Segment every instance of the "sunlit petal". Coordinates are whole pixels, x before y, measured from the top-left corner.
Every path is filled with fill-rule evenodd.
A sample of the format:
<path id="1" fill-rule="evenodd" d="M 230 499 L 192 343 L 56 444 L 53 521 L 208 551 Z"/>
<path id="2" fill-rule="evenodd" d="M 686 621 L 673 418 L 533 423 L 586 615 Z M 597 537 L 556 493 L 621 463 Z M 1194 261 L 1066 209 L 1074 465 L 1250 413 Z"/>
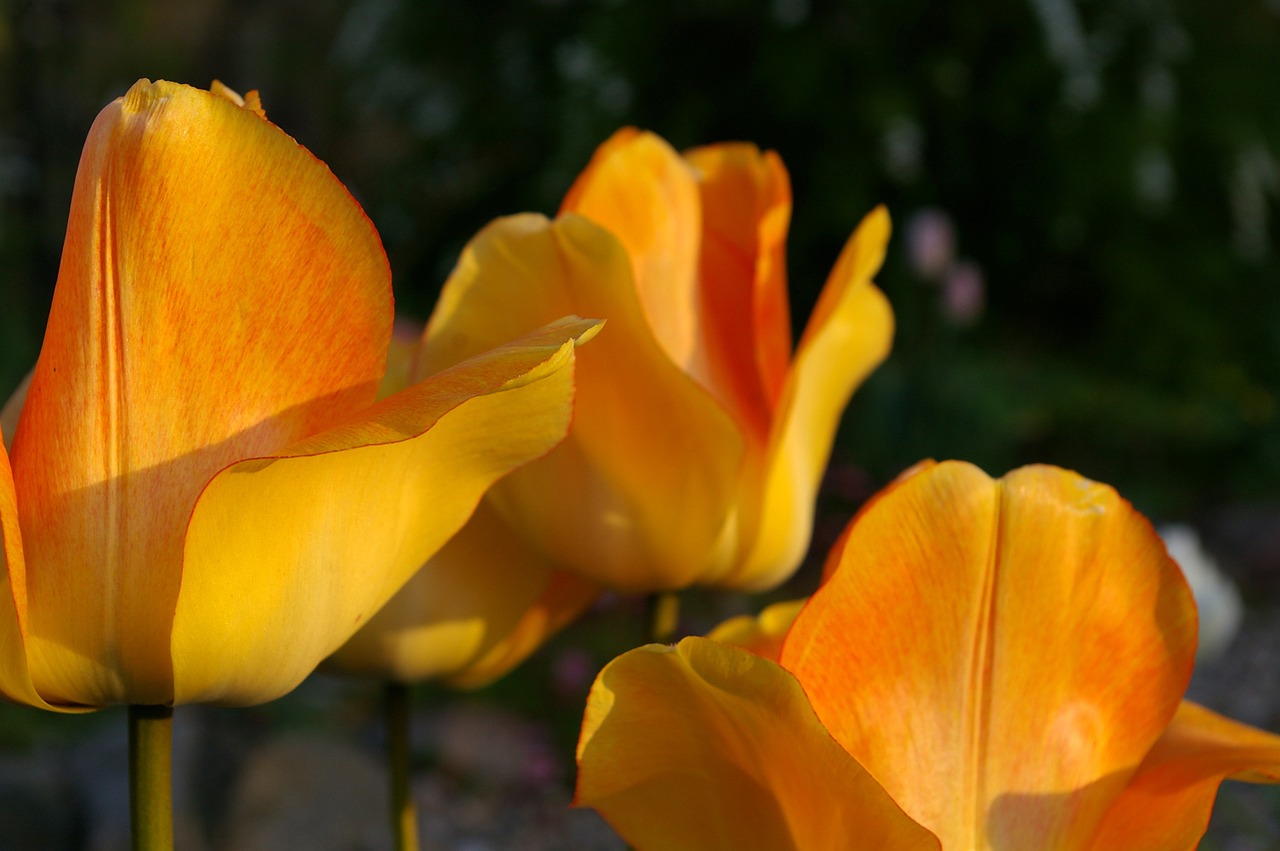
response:
<path id="1" fill-rule="evenodd" d="M 266 116 L 258 90 L 252 90 L 243 96 L 216 79 L 210 84 L 210 92 L 252 112 L 265 120 Z"/>
<path id="2" fill-rule="evenodd" d="M 860 517 L 871 510 L 878 502 L 886 497 L 904 483 L 917 474 L 931 470 L 938 465 L 933 459 L 924 459 L 897 475 L 894 480 L 868 499 L 858 510 L 853 518 L 831 547 L 824 562 L 821 583 L 825 583 L 840 565 L 842 561 L 844 547 L 851 533 L 858 523 Z"/>
<path id="3" fill-rule="evenodd" d="M 703 327 L 711 388 L 758 443 L 766 442 L 792 356 L 791 331 L 786 272 L 785 243 L 791 212 L 791 193 L 788 175 L 778 155 L 744 142 L 705 146 L 686 153 L 685 158 L 696 171 L 702 207 L 702 238 L 699 262 Z"/>
<path id="4" fill-rule="evenodd" d="M 499 476 L 547 451 L 567 430 L 573 403 L 573 338 L 589 336 L 599 325 L 575 320 L 560 324 L 423 381 L 321 434 L 267 458 L 240 462 L 217 474 L 199 498 L 186 536 L 185 563 L 172 634 L 176 702 L 253 703 L 270 700 L 286 692 L 336 649 L 466 522 L 483 493 Z"/>
<path id="5" fill-rule="evenodd" d="M 740 525 L 745 537 L 740 557 L 729 576 L 716 582 L 744 588 L 770 588 L 789 576 L 802 559 L 810 541 L 816 495 L 844 409 L 854 390 L 888 354 L 893 332 L 893 315 L 886 299 L 871 281 L 883 260 L 889 233 L 888 213 L 880 207 L 867 216 L 850 239 L 831 274 L 802 337 L 784 387 L 758 481 L 746 482 L 739 505 Z"/>
<path id="6" fill-rule="evenodd" d="M 19 525 L 16 494 L 8 454 L 0 445 L 0 566 L 3 570 L 0 574 L 0 695 L 14 701 L 45 709 L 60 709 L 46 702 L 38 693 L 31 678 L 26 650 L 26 626 L 28 606 L 25 563 Z"/>
<path id="7" fill-rule="evenodd" d="M 563 201 L 561 213 L 578 213 L 610 231 L 624 246 L 632 264 L 636 292 L 657 341 L 673 362 L 690 371 L 699 357 L 701 308 L 697 281 L 700 226 L 699 197 L 692 170 L 666 142 L 654 134 L 625 127 L 600 146 Z"/>
<path id="8" fill-rule="evenodd" d="M 904 815 L 873 778 L 843 751 L 818 722 L 797 680 L 775 663 L 706 639 L 688 638 L 675 647 L 652 645 L 629 652 L 610 663 L 597 679 L 590 695 L 578 749 L 579 771 L 576 804 L 596 808 L 637 851 L 739 851 L 758 848 L 779 851 L 847 851 L 853 842 L 857 847 L 905 851 L 939 848 L 936 839 Z"/>
<path id="9" fill-rule="evenodd" d="M 782 664 L 798 676 L 828 730 L 877 778 L 908 813 L 938 834 L 946 848 L 1061 849 L 1084 847 L 1102 814 L 1172 717 L 1190 674 L 1195 644 L 1195 615 L 1188 588 L 1149 524 L 1110 489 L 1061 470 L 1031 466 L 994 482 L 973 466 L 947 462 L 909 476 L 862 514 L 844 542 L 841 564 L 798 617 L 783 648 Z"/>
<path id="10" fill-rule="evenodd" d="M 699 385 L 670 361 L 654 340 L 636 298 L 626 253 L 611 234 L 580 216 L 568 214 L 553 222 L 532 214 L 501 219 L 485 228 L 467 247 L 443 291 L 424 338 L 420 368 L 428 372 L 486 348 L 535 324 L 566 313 L 606 317 L 606 327 L 578 359 L 575 422 L 569 437 L 546 458 L 506 478 L 493 490 L 494 505 L 535 548 L 555 555 L 560 564 L 592 580 L 621 589 L 648 590 L 683 587 L 696 580 L 721 529 L 737 484 L 743 442 L 733 421 Z"/>
<path id="11" fill-rule="evenodd" d="M 1149 753 L 1125 791 L 1111 807 L 1090 847 L 1090 851 L 1193 851 L 1205 831 L 1220 782 L 1227 778 L 1272 783 L 1280 782 L 1280 737 L 1228 719 L 1185 700 L 1168 728 Z"/>
<path id="12" fill-rule="evenodd" d="M 370 403 L 382 372 L 392 312 L 387 263 L 373 226 L 329 170 L 277 127 L 225 98 L 176 84 L 141 81 L 99 115 L 86 144 L 76 181 L 63 257 L 43 346 L 14 438 L 12 457 L 27 559 L 28 644 L 36 687 L 51 703 L 167 702 L 171 696 L 168 634 L 181 571 L 182 537 L 193 502 L 208 477 L 232 460 L 272 451 L 334 422 L 344 412 Z"/>
<path id="13" fill-rule="evenodd" d="M 330 661 L 336 668 L 349 672 L 363 672 L 403 682 L 443 678 L 456 685 L 477 686 L 503 675 L 589 605 L 599 593 L 594 585 L 562 572 L 530 550 L 483 501 L 470 520 Z"/>
<path id="14" fill-rule="evenodd" d="M 377 399 L 385 398 L 410 386 L 413 382 L 423 327 L 422 322 L 397 318 L 386 355 L 386 369 L 377 393 Z"/>
<path id="15" fill-rule="evenodd" d="M 757 616 L 743 615 L 726 621 L 707 634 L 708 639 L 743 648 L 756 655 L 776 662 L 780 658 L 783 642 L 792 624 L 807 601 L 803 599 L 776 603 L 766 608 Z"/>

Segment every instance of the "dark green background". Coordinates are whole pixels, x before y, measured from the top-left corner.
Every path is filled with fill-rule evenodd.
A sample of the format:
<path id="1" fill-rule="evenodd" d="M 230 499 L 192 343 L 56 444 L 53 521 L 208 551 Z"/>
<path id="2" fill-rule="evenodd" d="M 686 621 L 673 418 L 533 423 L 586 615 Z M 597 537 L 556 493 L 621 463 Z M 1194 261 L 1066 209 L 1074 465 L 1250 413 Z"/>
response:
<path id="1" fill-rule="evenodd" d="M 36 355 L 52 288 L 79 147 L 97 110 L 141 76 L 261 89 L 269 116 L 325 160 L 365 204 L 388 246 L 400 310 L 423 317 L 463 242 L 492 216 L 528 209 L 550 212 L 595 146 L 623 123 L 649 127 L 679 147 L 744 138 L 778 150 L 791 170 L 796 202 L 789 256 L 796 320 L 802 322 L 845 236 L 872 205 L 886 203 L 899 226 L 882 282 L 900 318 L 894 355 L 854 401 L 838 453 L 882 480 L 923 456 L 967 458 L 997 473 L 1029 460 L 1063 464 L 1116 485 L 1150 513 L 1175 518 L 1276 495 L 1280 464 L 1276 392 L 1280 363 L 1280 283 L 1276 255 L 1280 168 L 1280 1 L 1180 3 L 1151 0 L 980 0 L 970 3 L 680 0 L 551 0 L 525 3 L 293 2 L 0 2 L 0 393 L 20 379 Z M 905 223 L 928 206 L 942 209 L 956 221 L 959 254 L 979 265 L 986 283 L 986 313 L 972 326 L 958 327 L 940 312 L 938 289 L 915 276 L 905 258 Z"/>
<path id="2" fill-rule="evenodd" d="M 0 2 L 0 397 L 18 382 L 36 358 L 54 282 L 79 149 L 97 111 L 141 76 L 260 90 L 270 117 L 328 163 L 361 201 L 382 233 L 393 266 L 399 310 L 423 319 L 463 243 L 493 216 L 524 210 L 551 212 L 596 145 L 622 124 L 651 128 L 679 147 L 743 138 L 777 150 L 790 168 L 796 198 L 789 261 L 796 323 L 802 322 L 845 238 L 869 208 L 886 203 L 898 227 L 881 281 L 900 325 L 892 357 L 855 396 L 835 455 L 841 466 L 824 500 L 815 548 L 819 558 L 859 498 L 921 456 L 969 458 L 995 474 L 1032 460 L 1062 464 L 1114 485 L 1157 519 L 1201 519 L 1220 514 L 1262 518 L 1280 496 L 1280 225 L 1280 0 L 972 0 L 964 3 L 802 0 L 547 0 L 522 3 L 294 0 L 267 4 L 234 0 L 179 2 Z M 582 701 L 547 699 L 553 655 L 586 646 L 595 666 L 639 640 L 640 606 L 616 601 L 633 617 L 590 619 L 480 698 L 553 721 L 558 741 L 569 754 Z M 958 254 L 981 268 L 986 311 L 968 326 L 946 318 L 938 285 L 921 279 L 906 258 L 906 223 L 929 208 L 944 211 L 956 224 Z M 29 745 L 92 728 L 6 707 L 0 738 Z M 299 723 L 309 705 L 306 692 L 236 717 L 238 724 L 259 730 Z M 694 631 L 757 602 L 693 596 Z M 323 690 L 330 725 L 370 716 L 357 689 L 337 713 Z M 1254 564 L 1273 576 L 1254 587 L 1280 589 L 1276 557 L 1264 549 Z M 816 581 L 812 562 L 787 593 L 807 593 Z M 1242 824 L 1244 806 L 1238 796 L 1218 809 Z M 1275 676 L 1239 676 L 1241 693 Z M 1274 812 L 1274 798 L 1258 797 L 1258 812 Z"/>

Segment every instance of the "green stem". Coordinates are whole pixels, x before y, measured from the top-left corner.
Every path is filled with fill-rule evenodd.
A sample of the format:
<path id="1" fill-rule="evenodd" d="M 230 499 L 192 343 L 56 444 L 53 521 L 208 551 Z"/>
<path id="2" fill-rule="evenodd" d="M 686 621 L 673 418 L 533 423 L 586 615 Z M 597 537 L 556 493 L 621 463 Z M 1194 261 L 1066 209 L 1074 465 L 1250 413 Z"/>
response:
<path id="1" fill-rule="evenodd" d="M 390 773 L 391 813 L 394 837 L 394 848 L 398 851 L 419 851 L 416 810 L 411 791 L 411 776 L 409 734 L 409 687 L 402 683 L 386 681 L 384 691 L 384 707 L 388 741 L 387 757 Z"/>
<path id="2" fill-rule="evenodd" d="M 171 748 L 172 708 L 167 706 L 142 706 L 132 705 L 128 707 L 130 806 L 133 851 L 173 851 Z"/>
<path id="3" fill-rule="evenodd" d="M 678 626 L 680 607 L 680 599 L 677 591 L 666 591 L 649 594 L 647 609 L 647 640 L 651 643 L 670 643 L 675 637 Z"/>

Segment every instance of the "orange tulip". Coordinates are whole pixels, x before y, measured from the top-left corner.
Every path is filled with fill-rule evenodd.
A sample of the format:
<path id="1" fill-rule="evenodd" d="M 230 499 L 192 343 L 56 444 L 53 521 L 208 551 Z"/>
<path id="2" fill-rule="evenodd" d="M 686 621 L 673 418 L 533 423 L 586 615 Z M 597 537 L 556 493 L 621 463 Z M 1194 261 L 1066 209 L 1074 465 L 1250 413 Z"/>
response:
<path id="1" fill-rule="evenodd" d="M 768 610 L 759 622 L 732 621 L 710 638 L 688 638 L 675 647 L 648 646 L 623 655 L 604 669 L 591 692 L 579 747 L 578 804 L 596 807 L 638 849 L 847 849 L 853 844 L 890 849 L 1164 851 L 1196 848 L 1222 779 L 1280 781 L 1280 739 L 1180 700 L 1189 678 L 1196 645 L 1196 613 L 1187 585 L 1149 524 L 1111 489 L 1055 468 L 1028 466 L 994 482 L 972 466 L 955 462 L 921 467 L 861 511 L 831 554 L 828 579 L 805 606 Z"/>
<path id="2" fill-rule="evenodd" d="M 0 585 L 0 694 L 48 710 L 86 708 L 110 704 L 257 703 L 288 692 L 371 615 L 466 521 L 485 489 L 508 470 L 546 452 L 566 432 L 571 405 L 574 342 L 593 333 L 594 323 L 570 320 L 478 357 L 374 404 L 393 322 L 388 263 L 373 225 L 327 167 L 266 119 L 255 93 L 244 99 L 215 83 L 213 92 L 144 79 L 101 112 L 88 137 L 76 181 L 63 258 L 41 354 L 23 396 L 6 405 L 6 423 L 20 407 L 11 452 L 0 452 L 0 522 L 5 570 Z"/>
<path id="3" fill-rule="evenodd" d="M 418 366 L 424 375 L 566 312 L 605 317 L 609 328 L 580 360 L 574 425 L 567 440 L 545 458 L 507 477 L 491 494 L 490 505 L 532 562 L 546 561 L 602 585 L 635 592 L 674 590 L 695 584 L 748 589 L 770 588 L 790 576 L 803 556 L 810 536 L 815 495 L 842 411 L 853 390 L 886 355 L 892 333 L 891 309 L 871 279 L 882 262 L 889 231 L 888 214 L 878 208 L 859 226 L 837 262 L 796 350 L 792 353 L 783 248 L 792 204 L 787 175 L 778 157 L 746 144 L 715 145 L 680 156 L 655 135 L 627 129 L 606 142 L 570 191 L 556 221 L 527 214 L 494 221 L 466 247 L 427 327 Z"/>
<path id="4" fill-rule="evenodd" d="M 893 316 L 871 278 L 882 262 L 889 226 L 883 209 L 873 212 L 856 232 L 838 262 L 793 358 L 783 253 L 791 203 L 787 175 L 778 157 L 741 144 L 711 146 L 680 156 L 655 135 L 624 130 L 605 143 L 567 196 L 557 221 L 529 214 L 497 220 L 467 245 L 415 353 L 402 374 L 416 380 L 570 310 L 605 317 L 609 329 L 579 360 L 575 424 L 563 447 L 505 479 L 472 520 L 331 662 L 337 669 L 407 682 L 438 678 L 457 686 L 483 685 L 508 671 L 590 604 L 602 585 L 633 591 L 669 590 L 696 584 L 762 589 L 783 581 L 796 568 L 809 542 L 814 497 L 843 407 L 853 389 L 888 352 Z"/>

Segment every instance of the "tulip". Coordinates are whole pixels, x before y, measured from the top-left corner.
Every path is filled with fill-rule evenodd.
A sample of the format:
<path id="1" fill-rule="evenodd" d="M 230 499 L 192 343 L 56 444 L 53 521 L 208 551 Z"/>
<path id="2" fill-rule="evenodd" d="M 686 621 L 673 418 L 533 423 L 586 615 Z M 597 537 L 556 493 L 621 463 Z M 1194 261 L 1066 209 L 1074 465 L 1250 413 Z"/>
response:
<path id="1" fill-rule="evenodd" d="M 530 553 L 483 500 L 467 524 L 418 570 L 385 606 L 328 660 L 327 667 L 340 673 L 371 676 L 404 685 L 436 679 L 457 688 L 474 688 L 488 683 L 509 671 L 594 601 L 599 592 L 597 586 Z M 387 396 L 424 377 L 415 373 L 422 325 L 405 321 L 394 337 L 388 353 L 388 367 L 379 394 Z"/>
<path id="2" fill-rule="evenodd" d="M 783 253 L 791 202 L 787 174 L 777 156 L 743 144 L 710 146 L 681 157 L 655 135 L 624 130 L 605 143 L 567 196 L 558 220 L 527 214 L 500 219 L 483 229 L 465 248 L 415 352 L 402 351 L 396 371 L 415 381 L 568 311 L 607 317 L 610 329 L 578 361 L 575 424 L 562 447 L 504 480 L 471 521 L 331 662 L 336 669 L 407 683 L 436 679 L 464 688 L 482 685 L 504 674 L 585 609 L 604 585 L 630 591 L 672 590 L 698 583 L 741 588 L 769 587 L 783 581 L 797 566 L 809 541 L 814 497 L 843 407 L 853 389 L 886 354 L 892 331 L 892 313 L 870 278 L 882 263 L 889 225 L 883 209 L 870 215 L 846 246 L 793 359 Z"/>
<path id="3" fill-rule="evenodd" d="M 5 407 L 19 412 L 11 452 L 0 452 L 0 521 L 5 559 L 0 607 L 0 693 L 44 709 L 75 710 L 120 703 L 167 706 L 195 701 L 247 706 L 289 691 L 377 610 L 465 522 L 493 480 L 548 450 L 566 431 L 572 403 L 573 348 L 596 324 L 571 319 L 474 358 L 374 404 L 390 337 L 393 310 L 387 260 L 371 222 L 326 166 L 266 119 L 255 93 L 244 99 L 216 83 L 212 92 L 145 79 L 103 110 L 90 131 L 76 180 L 65 247 L 43 347 L 23 398 Z"/>
<path id="4" fill-rule="evenodd" d="M 605 317 L 610 327 L 579 361 L 574 423 L 567 439 L 549 455 L 506 478 L 490 493 L 489 506 L 511 530 L 509 561 L 550 564 L 601 585 L 629 592 L 666 592 L 695 584 L 748 590 L 773 587 L 792 574 L 805 552 L 811 532 L 814 499 L 842 411 L 855 386 L 886 356 L 892 332 L 892 312 L 871 279 L 882 262 L 889 231 L 888 214 L 877 208 L 856 230 L 837 262 L 796 350 L 792 352 L 783 247 L 792 204 L 787 174 L 778 157 L 746 144 L 713 145 L 681 156 L 655 135 L 624 129 L 603 145 L 567 195 L 558 219 L 520 214 L 485 227 L 465 248 L 427 327 L 417 365 L 427 375 L 566 312 Z"/>
<path id="5" fill-rule="evenodd" d="M 1054 467 L 1027 467 L 994 481 L 972 466 L 953 462 L 923 466 L 880 495 L 856 517 L 830 555 L 825 582 L 807 603 L 768 610 L 758 622 L 732 621 L 708 638 L 688 638 L 675 647 L 651 645 L 620 656 L 602 671 L 590 695 L 578 751 L 578 804 L 595 807 L 639 850 L 877 848 L 1012 851 L 1178 851 L 1197 847 L 1222 779 L 1280 781 L 1280 737 L 1223 718 L 1182 698 L 1192 668 L 1197 638 L 1196 611 L 1187 584 L 1149 523 L 1111 489 Z"/>
<path id="6" fill-rule="evenodd" d="M 466 525 L 418 570 L 364 626 L 328 660 L 328 668 L 340 673 L 371 676 L 382 680 L 393 846 L 398 851 L 418 851 L 418 815 L 411 787 L 410 720 L 410 684 L 436 678 L 456 687 L 473 687 L 487 683 L 512 668 L 596 599 L 597 587 L 544 561 L 530 559 L 503 523 L 482 502 Z M 379 389 L 379 397 L 391 396 L 422 378 L 415 371 L 422 324 L 399 319 L 387 355 L 387 369 Z"/>

